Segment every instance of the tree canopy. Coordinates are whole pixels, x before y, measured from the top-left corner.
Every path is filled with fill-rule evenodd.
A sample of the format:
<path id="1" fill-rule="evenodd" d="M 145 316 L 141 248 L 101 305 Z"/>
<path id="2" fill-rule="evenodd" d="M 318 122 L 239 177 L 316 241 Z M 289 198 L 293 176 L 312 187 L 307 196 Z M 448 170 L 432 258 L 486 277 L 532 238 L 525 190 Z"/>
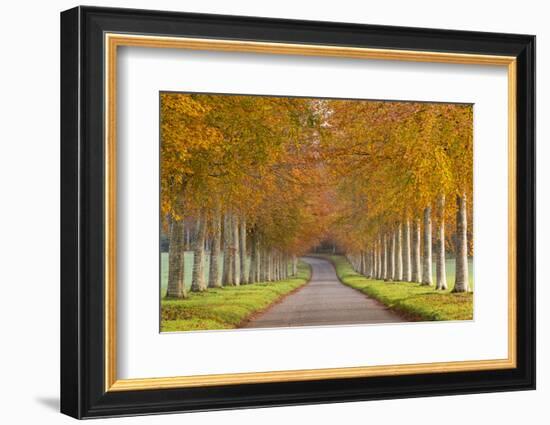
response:
<path id="1" fill-rule="evenodd" d="M 371 265 L 382 277 L 382 261 L 389 264 L 389 253 L 384 251 L 384 242 L 411 257 L 411 226 L 427 213 L 431 214 L 431 206 L 437 206 L 436 222 L 446 250 L 453 251 L 463 239 L 460 232 L 444 232 L 443 223 L 452 228 L 465 223 L 470 255 L 472 251 L 472 203 L 473 185 L 473 109 L 471 105 L 415 102 L 350 100 L 231 95 L 188 94 L 161 92 L 161 213 L 163 226 L 168 234 L 170 223 L 183 220 L 203 220 L 205 238 L 215 238 L 220 231 L 208 224 L 218 216 L 230 217 L 235 226 L 243 225 L 240 245 L 253 246 L 268 253 L 279 252 L 283 259 L 303 255 L 325 240 L 331 240 L 343 251 L 352 255 L 372 255 Z M 225 233 L 224 251 L 232 256 L 238 248 L 237 238 Z M 410 258 L 402 257 L 409 268 Z"/>

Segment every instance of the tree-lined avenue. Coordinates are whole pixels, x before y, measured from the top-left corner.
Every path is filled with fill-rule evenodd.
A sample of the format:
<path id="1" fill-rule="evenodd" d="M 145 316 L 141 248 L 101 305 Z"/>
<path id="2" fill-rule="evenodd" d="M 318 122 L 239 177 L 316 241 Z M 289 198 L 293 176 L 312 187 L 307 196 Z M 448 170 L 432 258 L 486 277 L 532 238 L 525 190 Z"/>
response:
<path id="1" fill-rule="evenodd" d="M 310 282 L 267 310 L 253 317 L 244 327 L 249 328 L 258 328 L 308 326 L 384 323 L 399 322 L 404 320 L 379 302 L 370 298 L 358 291 L 342 284 L 339 280 L 332 264 L 328 260 L 311 257 L 304 257 L 301 259 L 312 267 L 312 276 Z"/>

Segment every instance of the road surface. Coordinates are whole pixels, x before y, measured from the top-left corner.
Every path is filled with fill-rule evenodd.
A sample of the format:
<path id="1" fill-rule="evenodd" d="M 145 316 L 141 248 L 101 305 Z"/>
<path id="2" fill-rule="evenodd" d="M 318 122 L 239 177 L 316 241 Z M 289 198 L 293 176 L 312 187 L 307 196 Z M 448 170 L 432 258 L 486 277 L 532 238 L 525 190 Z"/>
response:
<path id="1" fill-rule="evenodd" d="M 312 277 L 310 282 L 278 303 L 257 315 L 242 327 L 249 328 L 259 328 L 357 324 L 403 322 L 404 320 L 379 302 L 350 287 L 344 285 L 339 281 L 332 263 L 324 259 L 309 257 L 301 259 L 312 266 Z"/>

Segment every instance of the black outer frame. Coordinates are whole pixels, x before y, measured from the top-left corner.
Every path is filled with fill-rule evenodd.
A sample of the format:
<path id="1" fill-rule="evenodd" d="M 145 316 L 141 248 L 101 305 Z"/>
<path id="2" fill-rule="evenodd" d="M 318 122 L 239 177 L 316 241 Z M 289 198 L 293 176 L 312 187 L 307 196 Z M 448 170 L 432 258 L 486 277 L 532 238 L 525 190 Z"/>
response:
<path id="1" fill-rule="evenodd" d="M 61 13 L 61 412 L 77 418 L 83 418 L 252 407 L 305 404 L 535 389 L 535 36 L 396 27 L 138 10 L 88 7 L 78 7 Z M 104 121 L 104 32 L 112 32 L 327 45 L 517 56 L 517 368 L 508 370 L 443 373 L 278 383 L 249 384 L 196 388 L 116 392 L 104 392 L 104 154 L 103 139 Z"/>

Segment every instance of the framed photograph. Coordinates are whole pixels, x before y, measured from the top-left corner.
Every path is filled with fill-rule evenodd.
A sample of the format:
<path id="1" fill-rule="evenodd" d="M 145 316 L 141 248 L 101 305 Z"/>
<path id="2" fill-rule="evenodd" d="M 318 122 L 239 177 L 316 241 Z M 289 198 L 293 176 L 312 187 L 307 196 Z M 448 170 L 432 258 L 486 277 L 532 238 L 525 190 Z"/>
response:
<path id="1" fill-rule="evenodd" d="M 534 126 L 535 36 L 86 7 L 78 7 L 61 13 L 61 191 L 62 195 L 61 366 L 61 412 L 80 418 L 535 389 L 535 144 Z"/>

